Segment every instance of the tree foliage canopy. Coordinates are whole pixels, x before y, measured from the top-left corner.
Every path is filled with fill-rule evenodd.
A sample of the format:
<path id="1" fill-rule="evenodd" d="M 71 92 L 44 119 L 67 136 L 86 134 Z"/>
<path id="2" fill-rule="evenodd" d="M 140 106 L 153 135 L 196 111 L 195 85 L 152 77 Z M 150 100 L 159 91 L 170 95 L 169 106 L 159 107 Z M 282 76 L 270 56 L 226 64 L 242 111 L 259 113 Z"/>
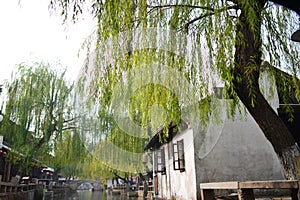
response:
<path id="1" fill-rule="evenodd" d="M 11 83 L 7 83 L 8 91 L 5 109 L 5 117 L 1 126 L 1 131 L 4 135 L 5 140 L 11 145 L 14 150 L 23 154 L 27 157 L 38 159 L 43 162 L 43 157 L 52 153 L 57 141 L 61 139 L 63 131 L 70 129 L 74 129 L 73 122 L 75 117 L 72 113 L 72 102 L 71 93 L 74 86 L 65 80 L 65 71 L 57 72 L 53 69 L 49 63 L 40 62 L 28 64 L 24 63 L 18 65 L 18 71 L 13 74 Z"/>
<path id="2" fill-rule="evenodd" d="M 289 103 L 289 88 L 295 88 L 295 95 L 299 102 L 300 97 L 299 74 L 299 47 L 289 39 L 291 34 L 295 30 L 298 23 L 296 14 L 269 1 L 247 0 L 201 0 L 179 1 L 170 0 L 162 1 L 106 1 L 92 0 L 88 2 L 80 1 L 58 1 L 52 0 L 51 4 L 54 8 L 58 8 L 66 21 L 70 15 L 74 23 L 86 7 L 98 22 L 94 41 L 86 41 L 89 49 L 96 49 L 94 55 L 90 56 L 87 62 L 94 66 L 91 71 L 87 63 L 83 80 L 88 86 L 88 93 L 93 101 L 99 103 L 99 118 L 106 119 L 111 120 L 116 108 L 114 106 L 114 91 L 120 81 L 125 95 L 133 86 L 129 84 L 134 77 L 129 76 L 127 72 L 144 65 L 151 65 L 156 62 L 161 63 L 166 66 L 168 71 L 175 69 L 183 75 L 194 88 L 195 94 L 189 90 L 181 96 L 176 93 L 177 100 L 173 101 L 173 97 L 169 95 L 160 95 L 158 100 L 164 108 L 175 108 L 170 112 L 177 113 L 176 120 L 182 116 L 184 104 L 180 101 L 185 95 L 193 96 L 193 102 L 203 100 L 212 93 L 212 87 L 222 83 L 227 91 L 227 96 L 233 99 L 233 105 L 237 105 L 240 99 L 263 131 L 281 160 L 287 177 L 292 176 L 286 163 L 286 152 L 294 144 L 292 138 L 286 137 L 289 131 L 275 114 L 260 90 L 259 83 L 259 73 L 262 66 L 261 61 L 266 60 L 277 67 L 292 74 L 294 80 L 287 82 L 282 82 L 284 79 L 277 79 L 279 88 L 287 98 L 283 98 L 283 103 Z M 138 94 L 122 103 L 130 107 L 131 118 L 146 126 L 149 121 L 148 115 L 153 95 L 156 96 L 150 85 L 143 90 L 148 94 Z M 148 43 L 153 44 L 142 50 L 138 48 L 134 49 L 134 44 L 142 41 L 134 31 L 138 29 L 150 30 L 154 36 Z M 209 101 L 202 101 L 199 113 L 201 119 L 206 119 L 209 112 Z M 162 46 L 166 40 L 167 50 L 184 49 L 184 56 L 173 55 L 174 51 L 163 52 L 157 47 Z M 111 38 L 117 38 L 124 32 L 129 33 L 123 41 L 112 42 Z M 153 74 L 163 74 L 163 70 L 148 69 L 146 76 Z M 175 118 L 165 118 L 164 125 Z M 282 142 L 277 142 L 273 139 L 282 137 Z M 268 123 L 260 116 L 268 116 Z M 140 84 L 143 84 L 142 75 L 135 75 L 141 78 Z M 109 132 L 113 130 L 113 126 L 109 126 Z M 187 58 L 187 54 L 193 57 L 191 59 Z M 168 76 L 169 80 L 172 83 L 172 77 Z M 172 95 L 172 87 L 168 85 Z M 177 86 L 181 88 L 187 88 L 182 85 Z M 274 129 L 278 135 L 274 137 Z M 100 118 L 105 115 L 109 118 Z M 142 33 L 143 37 L 148 33 Z M 88 76 L 92 81 L 87 80 Z"/>

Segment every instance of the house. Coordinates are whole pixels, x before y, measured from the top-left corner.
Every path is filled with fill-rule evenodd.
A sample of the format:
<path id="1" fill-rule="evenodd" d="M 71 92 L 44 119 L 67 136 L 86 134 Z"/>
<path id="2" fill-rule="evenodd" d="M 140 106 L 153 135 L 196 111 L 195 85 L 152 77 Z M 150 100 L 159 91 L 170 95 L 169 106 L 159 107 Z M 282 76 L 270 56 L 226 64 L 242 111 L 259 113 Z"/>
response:
<path id="1" fill-rule="evenodd" d="M 169 127 L 169 137 L 167 138 L 165 143 L 160 143 L 160 133 L 161 135 L 163 130 L 162 128 L 153 136 L 149 142 L 145 147 L 146 150 L 150 148 L 153 150 L 153 173 L 154 193 L 155 197 L 162 198 L 166 198 L 170 199 L 173 197 L 181 197 L 184 199 L 195 199 L 196 195 L 196 176 L 195 161 L 194 156 L 195 154 L 193 144 L 193 131 L 186 123 L 182 121 L 182 126 L 184 130 L 182 132 L 178 132 L 178 127 L 170 122 Z"/>
<path id="2" fill-rule="evenodd" d="M 263 133 L 250 114 L 246 110 L 244 114 L 238 112 L 232 117 L 228 117 L 226 113 L 226 102 L 231 100 L 214 97 L 212 101 L 214 104 L 214 111 L 218 117 L 211 116 L 209 123 L 204 129 L 197 123 L 188 123 L 181 120 L 179 128 L 176 124 L 170 123 L 168 127 L 169 131 L 168 137 L 161 141 L 161 136 L 163 133 L 163 128 L 158 129 L 145 147 L 145 150 L 151 150 L 153 159 L 154 194 L 156 198 L 171 199 L 200 199 L 199 184 L 205 182 L 228 181 L 273 180 L 284 179 L 280 163 L 270 143 L 265 137 Z M 281 94 L 276 90 L 270 91 L 273 82 L 265 81 L 269 75 L 266 69 L 261 75 L 260 83 L 265 90 L 263 92 L 269 101 L 274 110 L 281 116 L 288 117 L 283 114 L 282 109 Z M 295 116 L 299 117 L 299 102 L 294 102 L 292 105 L 295 110 Z M 294 130 L 299 130 L 299 124 L 293 123 L 288 125 Z"/>

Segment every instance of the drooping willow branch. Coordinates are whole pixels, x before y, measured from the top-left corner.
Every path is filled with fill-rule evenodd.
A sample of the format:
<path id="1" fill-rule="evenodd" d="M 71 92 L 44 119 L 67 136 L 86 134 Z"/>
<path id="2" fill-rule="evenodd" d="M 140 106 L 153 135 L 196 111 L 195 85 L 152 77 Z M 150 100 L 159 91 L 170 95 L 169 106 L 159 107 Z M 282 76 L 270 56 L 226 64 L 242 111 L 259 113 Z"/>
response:
<path id="1" fill-rule="evenodd" d="M 148 14 L 158 9 L 168 9 L 176 7 L 188 8 L 195 9 L 200 9 L 207 10 L 208 12 L 192 19 L 186 23 L 185 23 L 183 27 L 186 29 L 188 29 L 190 25 L 202 19 L 213 15 L 219 13 L 232 9 L 238 9 L 237 5 L 234 5 L 221 8 L 214 8 L 206 6 L 187 5 L 180 4 L 180 5 L 173 4 L 170 4 L 166 5 L 159 5 L 155 6 L 147 5 L 147 7 L 151 8 L 149 12 L 148 10 Z"/>

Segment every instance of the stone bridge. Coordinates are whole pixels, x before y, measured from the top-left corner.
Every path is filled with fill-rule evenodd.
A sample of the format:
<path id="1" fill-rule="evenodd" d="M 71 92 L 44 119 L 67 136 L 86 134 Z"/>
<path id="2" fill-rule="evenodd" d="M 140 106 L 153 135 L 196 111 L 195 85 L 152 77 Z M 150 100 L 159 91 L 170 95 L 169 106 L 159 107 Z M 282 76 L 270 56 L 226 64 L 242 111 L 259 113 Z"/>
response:
<path id="1" fill-rule="evenodd" d="M 103 189 L 103 185 L 102 185 L 101 181 L 97 180 L 91 180 L 85 179 L 87 180 L 69 180 L 67 183 L 72 190 L 77 190 L 77 189 L 81 184 L 85 183 L 89 183 L 93 186 L 94 190 L 101 190 Z"/>

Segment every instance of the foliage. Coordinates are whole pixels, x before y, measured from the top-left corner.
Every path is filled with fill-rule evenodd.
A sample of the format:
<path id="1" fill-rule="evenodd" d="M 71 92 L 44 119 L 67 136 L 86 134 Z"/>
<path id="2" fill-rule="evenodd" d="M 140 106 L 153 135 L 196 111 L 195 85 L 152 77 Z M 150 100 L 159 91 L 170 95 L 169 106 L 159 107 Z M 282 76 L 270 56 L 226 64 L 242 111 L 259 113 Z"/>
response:
<path id="1" fill-rule="evenodd" d="M 213 86 L 223 83 L 227 92 L 227 97 L 233 98 L 231 110 L 235 111 L 240 99 L 252 115 L 271 143 L 282 162 L 283 166 L 289 168 L 283 158 L 286 154 L 282 152 L 295 143 L 288 137 L 288 131 L 273 111 L 259 89 L 259 75 L 262 60 L 268 60 L 272 65 L 292 74 L 294 81 L 286 82 L 282 79 L 276 79 L 279 87 L 285 97 L 283 103 L 289 103 L 289 88 L 295 88 L 295 96 L 299 102 L 300 96 L 300 88 L 298 79 L 299 75 L 299 47 L 289 40 L 290 33 L 294 30 L 297 23 L 297 18 L 295 14 L 268 1 L 248 0 L 236 0 L 232 1 L 220 0 L 201 0 L 179 1 L 170 0 L 162 1 L 108 1 L 90 0 L 91 6 L 90 11 L 98 22 L 95 42 L 89 42 L 96 45 L 95 54 L 90 56 L 85 66 L 85 74 L 81 80 L 86 85 L 82 88 L 88 92 L 91 102 L 96 102 L 98 111 L 97 117 L 107 124 L 105 132 L 111 134 L 116 126 L 112 119 L 114 114 L 118 108 L 114 107 L 114 92 L 116 87 L 122 88 L 118 98 L 132 94 L 131 88 L 135 86 L 130 84 L 135 77 L 127 75 L 129 72 L 145 65 L 154 66 L 154 63 L 162 63 L 168 70 L 175 69 L 182 74 L 195 89 L 195 93 L 182 85 L 178 85 L 179 88 L 186 88 L 187 92 L 181 95 L 176 94 L 177 100 L 173 98 L 172 86 L 166 85 L 170 92 L 165 92 L 166 95 L 155 95 L 166 90 L 157 85 L 153 91 L 151 85 L 145 86 L 143 94 L 136 92 L 134 96 L 116 104 L 125 107 L 130 105 L 131 118 L 141 125 L 146 126 L 149 122 L 149 109 L 153 102 L 159 102 L 168 112 L 172 117 L 164 120 L 164 126 L 171 120 L 177 120 L 181 117 L 185 106 L 180 100 L 185 96 L 192 96 L 192 102 L 199 102 L 204 113 L 196 109 L 206 120 L 210 111 L 209 106 L 210 101 L 206 101 L 207 97 L 211 95 Z M 51 1 L 53 6 L 63 11 L 62 14 L 67 20 L 67 16 L 78 16 L 86 4 L 82 1 L 63 1 Z M 131 47 L 141 38 L 134 34 L 138 28 L 151 28 L 154 36 L 149 43 L 154 43 L 153 49 L 135 50 Z M 188 50 L 189 55 L 194 55 L 190 61 L 187 57 L 175 56 L 169 52 L 162 52 L 157 47 L 164 44 L 164 38 L 168 39 L 166 43 L 168 48 L 175 47 Z M 280 143 L 275 141 L 271 130 L 272 126 L 276 127 L 279 137 L 283 139 L 288 138 Z M 274 117 L 270 123 L 266 122 L 258 112 L 262 110 Z M 125 42 L 115 41 L 110 38 L 118 38 L 120 33 L 128 32 Z M 147 76 L 163 74 L 162 70 L 150 69 L 146 72 Z M 136 74 L 141 80 L 133 84 L 143 83 L 144 76 Z M 172 77 L 167 74 L 168 81 L 172 83 Z M 151 123 L 160 124 L 151 119 Z M 173 31 L 177 34 L 165 34 L 172 32 Z M 142 37 L 148 34 L 142 32 Z M 89 65 L 95 66 L 90 70 Z M 184 33 L 184 36 L 176 33 Z M 107 43 L 111 46 L 102 45 Z"/>
<path id="2" fill-rule="evenodd" d="M 52 161 L 47 164 L 50 166 L 54 167 L 55 169 L 59 169 L 60 173 L 67 177 L 71 177 L 78 176 L 79 173 L 80 175 L 80 168 L 79 168 L 84 161 L 86 156 L 88 152 L 87 152 L 85 147 L 81 140 L 79 135 L 77 131 L 72 132 L 68 131 L 64 131 L 61 138 L 57 139 L 55 147 L 53 150 L 54 152 L 54 159 L 50 160 Z"/>
<path id="3" fill-rule="evenodd" d="M 58 8 L 65 11 L 61 16 L 80 16 L 83 7 L 90 5 L 89 11 L 98 21 L 98 29 L 96 37 L 99 43 L 110 36 L 127 30 L 131 30 L 137 27 L 164 27 L 184 32 L 195 36 L 195 42 L 200 43 L 207 44 L 209 48 L 209 56 L 214 61 L 211 63 L 212 69 L 217 68 L 221 76 L 229 88 L 233 87 L 232 82 L 233 75 L 232 74 L 234 51 L 236 42 L 243 42 L 242 34 L 236 31 L 236 26 L 242 11 L 252 31 L 260 31 L 263 38 L 263 43 L 261 47 L 263 51 L 262 59 L 266 59 L 270 61 L 271 65 L 276 66 L 299 77 L 299 69 L 296 68 L 299 63 L 299 47 L 289 39 L 292 32 L 296 27 L 298 23 L 296 14 L 285 9 L 270 2 L 266 2 L 261 14 L 262 22 L 262 26 L 258 28 L 257 24 L 256 7 L 255 0 L 247 1 L 194 0 L 195 1 L 180 2 L 171 0 L 167 1 L 99 1 L 92 0 L 87 3 L 80 1 L 50 1 L 54 8 Z M 117 80 L 110 80 L 109 85 Z M 77 17 L 73 17 L 75 23 Z M 111 73 L 116 73 L 114 69 Z M 202 52 L 194 52 L 198 54 Z M 157 29 L 158 33 L 161 30 Z M 237 39 L 235 42 L 235 35 Z M 234 90 L 229 91 L 234 92 Z"/>
<path id="4" fill-rule="evenodd" d="M 73 129 L 72 121 L 75 119 L 72 113 L 72 101 L 71 94 L 73 86 L 64 79 L 65 71 L 54 71 L 49 63 L 39 62 L 27 64 L 25 63 L 18 64 L 18 70 L 12 78 L 11 83 L 7 83 L 8 95 L 5 110 L 5 117 L 1 127 L 1 131 L 5 139 L 15 152 L 22 153 L 25 158 L 30 161 L 33 158 L 39 158 L 40 162 L 44 162 L 46 157 L 53 153 L 53 149 L 56 145 L 56 142 L 61 140 L 64 131 Z"/>

